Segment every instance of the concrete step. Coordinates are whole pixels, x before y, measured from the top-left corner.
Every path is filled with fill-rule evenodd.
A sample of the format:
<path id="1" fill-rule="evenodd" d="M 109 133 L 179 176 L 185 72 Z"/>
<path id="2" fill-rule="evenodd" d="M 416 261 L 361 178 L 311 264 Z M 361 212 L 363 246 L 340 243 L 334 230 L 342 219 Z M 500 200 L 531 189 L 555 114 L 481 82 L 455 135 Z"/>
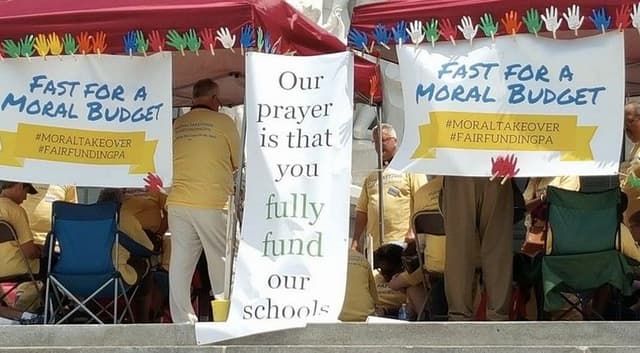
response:
<path id="1" fill-rule="evenodd" d="M 545 346 L 528 347 L 520 346 L 490 346 L 456 347 L 412 346 L 276 346 L 220 346 L 216 347 L 200 346 L 124 347 L 108 346 L 106 347 L 34 347 L 0 348 L 0 352 L 13 353 L 103 353 L 163 353 L 178 352 L 207 353 L 331 353 L 412 353 L 420 352 L 429 353 L 636 353 L 640 350 L 640 346 L 631 347 L 613 346 L 601 346 L 597 347 Z"/>
<path id="2" fill-rule="evenodd" d="M 313 347 L 314 351 L 329 346 L 345 346 L 349 349 L 356 347 L 396 347 L 393 349 L 413 349 L 411 347 L 478 347 L 568 347 L 570 351 L 576 347 L 599 347 L 603 346 L 640 347 L 640 322 L 509 322 L 499 323 L 476 322 L 472 323 L 418 323 L 396 324 L 316 324 L 303 328 L 262 334 L 226 341 L 216 345 L 228 349 L 243 347 L 250 353 L 251 346 L 256 346 L 256 352 L 268 346 L 301 347 Z M 0 326 L 0 349 L 7 347 L 19 348 L 42 347 L 67 349 L 71 347 L 135 347 L 175 347 L 196 346 L 194 325 L 153 324 L 149 325 L 118 325 L 6 326 Z"/>

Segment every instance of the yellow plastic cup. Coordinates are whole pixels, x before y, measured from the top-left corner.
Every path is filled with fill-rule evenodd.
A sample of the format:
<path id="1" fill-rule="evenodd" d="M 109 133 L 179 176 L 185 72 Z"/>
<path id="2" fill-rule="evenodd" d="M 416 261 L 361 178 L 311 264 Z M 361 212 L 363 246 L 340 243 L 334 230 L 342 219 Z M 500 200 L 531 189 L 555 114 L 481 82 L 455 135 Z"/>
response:
<path id="1" fill-rule="evenodd" d="M 225 299 L 215 299 L 211 301 L 213 316 L 215 322 L 225 322 L 227 319 L 229 311 L 230 301 Z"/>

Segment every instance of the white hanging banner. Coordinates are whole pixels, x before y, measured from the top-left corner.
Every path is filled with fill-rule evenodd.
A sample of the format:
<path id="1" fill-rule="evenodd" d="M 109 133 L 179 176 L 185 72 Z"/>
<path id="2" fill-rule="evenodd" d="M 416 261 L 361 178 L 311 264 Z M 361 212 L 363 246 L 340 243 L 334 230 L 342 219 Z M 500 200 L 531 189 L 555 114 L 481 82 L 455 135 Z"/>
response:
<path id="1" fill-rule="evenodd" d="M 270 330 L 302 326 L 311 322 L 336 322 L 343 303 L 345 289 L 349 231 L 349 204 L 353 103 L 353 56 L 349 52 L 308 57 L 279 56 L 251 52 L 246 55 L 246 99 L 247 139 L 246 195 L 242 233 L 235 268 L 235 273 L 228 320 L 224 323 L 199 323 L 195 328 L 199 345 Z"/>
<path id="2" fill-rule="evenodd" d="M 86 186 L 138 187 L 144 186 L 143 177 L 149 172 L 155 172 L 168 182 L 172 176 L 172 149 L 171 126 L 172 111 L 171 76 L 171 55 L 161 53 L 146 57 L 79 55 L 74 57 L 15 59 L 6 58 L 0 66 L 1 83 L 0 88 L 0 179 L 40 183 L 71 184 Z"/>
<path id="3" fill-rule="evenodd" d="M 405 128 L 402 143 L 391 166 L 404 171 L 463 176 L 490 176 L 506 167 L 493 162 L 502 158 L 519 176 L 604 175 L 617 173 L 622 140 L 624 95 L 624 38 L 622 33 L 616 31 L 603 35 L 571 40 L 555 40 L 526 34 L 497 37 L 493 43 L 491 39 L 474 40 L 472 47 L 469 42 L 439 43 L 433 48 L 429 45 L 413 46 L 407 45 L 397 48 L 401 74 L 405 114 Z"/>

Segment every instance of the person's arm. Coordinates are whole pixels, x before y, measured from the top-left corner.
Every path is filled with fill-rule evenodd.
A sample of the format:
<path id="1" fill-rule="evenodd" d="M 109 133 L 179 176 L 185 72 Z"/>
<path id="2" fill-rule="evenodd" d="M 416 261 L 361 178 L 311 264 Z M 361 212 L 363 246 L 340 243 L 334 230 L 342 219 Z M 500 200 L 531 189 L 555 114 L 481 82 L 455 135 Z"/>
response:
<path id="1" fill-rule="evenodd" d="M 365 232 L 368 220 L 368 216 L 367 212 L 369 200 L 367 188 L 367 181 L 369 178 L 367 177 L 364 182 L 362 186 L 361 192 L 356 205 L 355 210 L 356 211 L 354 229 L 352 241 L 351 248 L 357 251 L 362 252 L 362 244 L 360 244 L 363 232 Z"/>
<path id="2" fill-rule="evenodd" d="M 27 259 L 37 259 L 41 257 L 42 257 L 43 247 L 43 246 L 34 243 L 34 241 L 33 240 L 22 244 L 20 244 L 21 251 L 22 251 Z"/>
<path id="3" fill-rule="evenodd" d="M 366 228 L 368 218 L 366 212 L 356 211 L 353 238 L 351 248 L 355 250 L 360 252 L 362 251 L 362 247 L 360 243 L 361 238 Z"/>
<path id="4" fill-rule="evenodd" d="M 18 208 L 11 212 L 9 223 L 13 226 L 16 233 L 18 242 L 22 252 L 23 252 L 28 259 L 32 259 L 41 258 L 43 247 L 34 243 L 34 236 L 29 224 L 27 213 L 22 207 L 18 206 Z"/>
<path id="5" fill-rule="evenodd" d="M 78 203 L 77 192 L 76 187 L 73 185 L 68 185 L 64 187 L 65 189 L 65 197 L 64 201 L 70 202 L 73 203 Z"/>

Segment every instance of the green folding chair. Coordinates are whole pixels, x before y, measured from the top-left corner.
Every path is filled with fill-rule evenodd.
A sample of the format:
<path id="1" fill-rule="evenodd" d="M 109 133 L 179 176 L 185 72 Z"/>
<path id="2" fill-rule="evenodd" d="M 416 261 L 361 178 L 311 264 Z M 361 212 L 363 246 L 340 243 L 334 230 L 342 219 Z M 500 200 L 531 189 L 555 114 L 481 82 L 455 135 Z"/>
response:
<path id="1" fill-rule="evenodd" d="M 542 273 L 544 297 L 544 310 L 548 312 L 565 309 L 567 302 L 571 307 L 567 310 L 576 309 L 584 316 L 587 303 L 593 298 L 593 291 L 605 285 L 609 285 L 623 295 L 630 295 L 632 279 L 630 270 L 625 258 L 619 251 L 619 233 L 623 209 L 622 195 L 619 188 L 598 192 L 589 193 L 570 191 L 548 186 L 547 193 L 547 201 L 549 205 L 548 223 L 552 238 L 551 251 L 542 258 Z M 577 301 L 569 299 L 565 293 L 576 294 Z"/>

